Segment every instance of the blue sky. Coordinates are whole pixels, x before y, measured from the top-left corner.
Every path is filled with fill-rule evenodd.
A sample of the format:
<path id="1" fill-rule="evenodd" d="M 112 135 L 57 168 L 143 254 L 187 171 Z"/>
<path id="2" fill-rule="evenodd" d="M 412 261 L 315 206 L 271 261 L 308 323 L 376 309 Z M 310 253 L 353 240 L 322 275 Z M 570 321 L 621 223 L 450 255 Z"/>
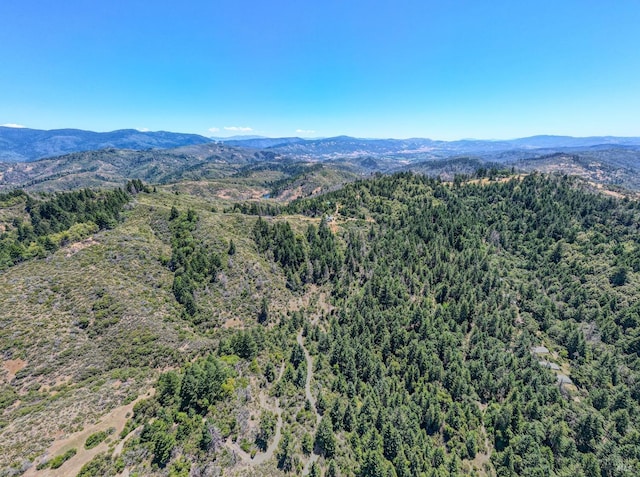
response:
<path id="1" fill-rule="evenodd" d="M 595 1 L 433 1 L 287 0 L 255 1 L 22 0 L 0 2 L 0 124 L 16 124 L 45 129 L 71 127 L 103 131 L 125 128 L 180 131 L 219 136 L 254 134 L 273 136 L 330 136 L 344 134 L 362 137 L 509 138 L 539 134 L 640 136 L 640 4 L 637 0 Z"/>

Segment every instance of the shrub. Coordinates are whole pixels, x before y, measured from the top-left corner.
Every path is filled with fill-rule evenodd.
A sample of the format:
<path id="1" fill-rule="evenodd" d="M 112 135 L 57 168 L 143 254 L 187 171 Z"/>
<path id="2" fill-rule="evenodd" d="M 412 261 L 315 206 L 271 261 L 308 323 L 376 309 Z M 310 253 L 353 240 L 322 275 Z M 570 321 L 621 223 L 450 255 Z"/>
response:
<path id="1" fill-rule="evenodd" d="M 56 469 L 62 466 L 66 461 L 75 456 L 77 452 L 77 448 L 72 448 L 67 451 L 63 454 L 59 455 L 55 457 L 49 461 L 49 467 L 52 469 Z"/>

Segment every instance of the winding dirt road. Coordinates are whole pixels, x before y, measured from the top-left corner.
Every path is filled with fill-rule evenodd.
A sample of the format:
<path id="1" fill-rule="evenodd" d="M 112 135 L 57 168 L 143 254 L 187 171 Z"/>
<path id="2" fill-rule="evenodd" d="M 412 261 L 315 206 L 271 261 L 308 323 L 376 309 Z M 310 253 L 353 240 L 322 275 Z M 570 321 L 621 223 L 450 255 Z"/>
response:
<path id="1" fill-rule="evenodd" d="M 307 366 L 307 372 L 305 384 L 305 395 L 310 404 L 312 409 L 316 416 L 316 423 L 315 427 L 317 428 L 321 420 L 321 417 L 317 410 L 316 404 L 316 400 L 311 391 L 311 382 L 313 371 L 313 365 L 311 357 L 308 351 L 304 345 L 303 334 L 303 330 L 301 329 L 298 334 L 296 339 L 298 344 L 302 347 L 304 353 Z M 319 458 L 319 454 L 315 453 L 315 448 L 305 465 L 302 474 L 304 476 L 309 475 L 311 467 Z"/>
<path id="2" fill-rule="evenodd" d="M 235 442 L 233 442 L 229 439 L 226 443 L 227 447 L 231 449 L 244 465 L 252 467 L 260 465 L 268 461 L 273 457 L 281 439 L 281 434 L 283 422 L 282 417 L 282 411 L 279 399 L 276 399 L 274 406 L 270 405 L 267 401 L 264 392 L 261 392 L 259 396 L 260 404 L 261 408 L 265 408 L 273 412 L 277 415 L 277 422 L 273 440 L 265 452 L 256 454 L 253 458 L 247 453 Z M 278 380 L 282 377 L 285 367 L 283 362 L 279 372 Z"/>

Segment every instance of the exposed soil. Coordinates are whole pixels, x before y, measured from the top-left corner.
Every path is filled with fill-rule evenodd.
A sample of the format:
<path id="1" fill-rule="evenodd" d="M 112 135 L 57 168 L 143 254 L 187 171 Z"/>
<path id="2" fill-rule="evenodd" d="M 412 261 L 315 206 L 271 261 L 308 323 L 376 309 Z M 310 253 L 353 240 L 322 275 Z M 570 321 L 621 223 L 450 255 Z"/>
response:
<path id="1" fill-rule="evenodd" d="M 16 359 L 12 360 L 7 360 L 3 362 L 3 368 L 6 370 L 7 374 L 6 378 L 6 382 L 10 382 L 14 379 L 17 372 L 26 367 L 27 362 L 21 359 Z"/>
<path id="2" fill-rule="evenodd" d="M 619 192 L 613 191 L 606 188 L 603 184 L 599 183 L 591 182 L 591 181 L 588 183 L 598 189 L 598 191 L 606 195 L 621 199 L 625 197 L 625 195 Z"/>
<path id="3" fill-rule="evenodd" d="M 315 412 L 316 418 L 316 429 L 321 421 L 321 417 L 317 410 L 316 404 L 316 400 L 311 391 L 311 382 L 313 371 L 313 365 L 311 357 L 308 351 L 304 345 L 303 335 L 302 337 L 303 330 L 301 329 L 297 336 L 297 342 L 303 349 L 307 366 L 307 373 L 305 383 L 305 395 L 311 406 L 311 409 Z M 313 452 L 305 464 L 302 475 L 309 475 L 312 464 L 318 460 L 319 456 L 315 451 Z"/>
<path id="4" fill-rule="evenodd" d="M 283 422 L 279 399 L 276 399 L 274 406 L 268 403 L 264 392 L 260 392 L 259 399 L 261 408 L 270 410 L 277 415 L 277 422 L 273 440 L 265 452 L 256 454 L 253 458 L 247 453 L 235 442 L 228 440 L 225 444 L 241 462 L 242 466 L 249 467 L 259 466 L 270 460 L 274 455 L 280 443 Z M 282 377 L 285 367 L 283 362 L 279 372 L 278 381 Z"/>
<path id="5" fill-rule="evenodd" d="M 257 200 L 262 198 L 269 191 L 264 188 L 250 188 L 246 190 L 232 189 L 220 189 L 214 193 L 219 198 L 226 200 Z"/>
<path id="6" fill-rule="evenodd" d="M 265 452 L 256 454 L 253 458 L 239 447 L 238 443 L 229 440 L 224 444 L 230 449 L 240 462 L 240 467 L 252 467 L 261 465 L 272 459 L 280 443 L 282 426 L 282 409 L 281 411 L 279 400 L 276 400 L 274 405 L 269 404 L 264 393 L 260 393 L 259 397 L 261 408 L 270 410 L 277 415 L 277 423 L 273 440 Z M 305 383 L 305 396 L 314 412 L 316 417 L 316 421 L 315 428 L 320 424 L 321 417 L 316 408 L 316 399 L 311 391 L 311 381 L 313 373 L 313 363 L 310 355 L 304 344 L 302 328 L 297 335 L 296 339 L 298 343 L 302 348 L 304 352 L 307 365 L 307 373 Z M 301 475 L 308 475 L 313 464 L 319 459 L 320 455 L 314 451 L 306 462 Z M 283 363 L 280 369 L 278 380 L 281 378 L 285 368 Z"/>
<path id="7" fill-rule="evenodd" d="M 114 409 L 102 418 L 100 422 L 52 443 L 46 453 L 48 458 L 52 458 L 73 448 L 77 448 L 77 454 L 66 462 L 59 469 L 45 469 L 38 471 L 35 464 L 24 473 L 24 477 L 50 477 L 61 477 L 77 475 L 81 468 L 98 454 L 107 450 L 109 446 L 109 438 L 92 449 L 85 449 L 84 445 L 88 436 L 99 431 L 104 431 L 112 427 L 116 429 L 111 438 L 116 438 L 122 430 L 127 420 L 131 415 L 135 404 L 140 400 L 151 397 L 155 391 L 153 389 L 129 404 Z"/>
<path id="8" fill-rule="evenodd" d="M 477 453 L 474 459 L 470 461 L 471 465 L 476 469 L 481 472 L 481 475 L 486 475 L 486 471 L 484 471 L 485 465 L 486 464 L 490 463 L 491 456 L 492 452 L 492 447 L 487 436 L 487 432 L 483 424 L 482 429 L 483 433 L 485 436 L 484 444 L 485 448 L 485 452 L 481 452 Z"/>
<path id="9" fill-rule="evenodd" d="M 99 243 L 91 237 L 87 238 L 88 239 L 70 244 L 67 248 L 66 257 L 70 257 L 79 251 L 91 246 Z"/>
<path id="10" fill-rule="evenodd" d="M 222 327 L 226 329 L 240 329 L 244 328 L 244 324 L 243 324 L 242 320 L 237 317 L 233 317 L 233 318 L 228 319 L 223 323 Z"/>

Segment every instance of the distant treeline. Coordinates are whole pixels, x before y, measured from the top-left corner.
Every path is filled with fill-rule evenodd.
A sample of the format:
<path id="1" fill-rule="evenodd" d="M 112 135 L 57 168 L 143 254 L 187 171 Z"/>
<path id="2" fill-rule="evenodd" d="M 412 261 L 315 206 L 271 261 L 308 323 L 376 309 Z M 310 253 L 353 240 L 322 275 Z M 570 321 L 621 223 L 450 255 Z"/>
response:
<path id="1" fill-rule="evenodd" d="M 234 203 L 231 207 L 224 209 L 224 213 L 231 213 L 238 212 L 246 215 L 269 216 L 274 216 L 282 214 L 283 207 L 279 205 L 261 202 L 245 202 L 243 203 Z"/>

